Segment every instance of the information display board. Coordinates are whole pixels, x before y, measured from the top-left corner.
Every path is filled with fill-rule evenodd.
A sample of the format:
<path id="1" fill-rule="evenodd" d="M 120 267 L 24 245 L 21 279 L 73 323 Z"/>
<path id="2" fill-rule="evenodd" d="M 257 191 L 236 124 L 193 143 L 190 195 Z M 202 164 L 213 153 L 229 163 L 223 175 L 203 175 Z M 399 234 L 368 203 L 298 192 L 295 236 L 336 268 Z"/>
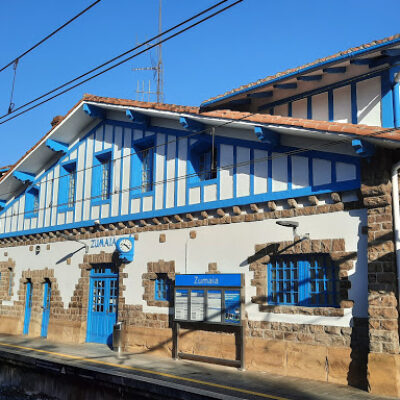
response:
<path id="1" fill-rule="evenodd" d="M 243 287 L 243 278 L 242 274 L 192 274 L 188 275 L 176 275 L 175 282 L 175 321 L 200 322 L 219 324 L 241 325 L 242 317 L 242 299 L 244 298 Z"/>

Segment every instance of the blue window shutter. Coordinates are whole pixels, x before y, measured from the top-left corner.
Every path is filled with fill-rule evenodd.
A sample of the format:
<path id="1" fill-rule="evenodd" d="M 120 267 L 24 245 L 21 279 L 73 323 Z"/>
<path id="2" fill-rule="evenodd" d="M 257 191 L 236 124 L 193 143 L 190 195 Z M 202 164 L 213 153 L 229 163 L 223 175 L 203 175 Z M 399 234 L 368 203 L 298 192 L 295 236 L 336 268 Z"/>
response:
<path id="1" fill-rule="evenodd" d="M 92 185 L 91 196 L 93 201 L 97 201 L 101 200 L 101 185 L 102 169 L 102 165 L 99 159 L 95 156 L 93 159 L 92 180 Z"/>

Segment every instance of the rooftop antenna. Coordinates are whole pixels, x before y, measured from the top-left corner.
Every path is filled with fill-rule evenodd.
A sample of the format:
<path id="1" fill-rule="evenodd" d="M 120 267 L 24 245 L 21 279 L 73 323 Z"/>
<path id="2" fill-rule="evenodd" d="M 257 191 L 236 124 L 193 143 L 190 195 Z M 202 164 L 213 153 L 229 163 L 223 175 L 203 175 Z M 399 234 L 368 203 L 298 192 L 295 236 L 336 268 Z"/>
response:
<path id="1" fill-rule="evenodd" d="M 145 101 L 147 96 L 147 101 L 151 101 L 152 95 L 155 95 L 157 103 L 161 103 L 164 102 L 164 90 L 163 88 L 164 84 L 163 71 L 162 50 L 161 35 L 158 40 L 157 51 L 158 49 L 158 59 L 157 64 L 150 53 L 151 66 L 145 67 L 133 68 L 133 71 L 153 71 L 153 79 L 156 84 L 156 91 L 151 91 L 151 80 L 148 81 L 148 89 L 145 88 L 145 83 L 144 79 L 142 82 L 137 81 L 136 99 L 139 100 Z M 158 29 L 158 33 L 161 34 L 162 32 L 162 0 L 159 0 L 159 12 Z"/>

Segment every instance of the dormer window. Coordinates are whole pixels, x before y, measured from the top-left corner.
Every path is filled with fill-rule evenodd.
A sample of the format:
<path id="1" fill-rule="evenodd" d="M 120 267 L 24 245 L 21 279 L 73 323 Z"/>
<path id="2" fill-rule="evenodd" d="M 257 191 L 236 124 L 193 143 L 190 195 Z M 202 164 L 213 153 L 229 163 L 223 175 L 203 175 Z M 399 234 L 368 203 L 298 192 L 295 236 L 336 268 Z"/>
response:
<path id="1" fill-rule="evenodd" d="M 111 195 L 111 186 L 112 164 L 112 150 L 108 150 L 103 152 L 95 154 L 93 162 L 92 194 L 92 198 L 94 202 L 103 202 L 109 200 Z"/>
<path id="2" fill-rule="evenodd" d="M 28 218 L 36 217 L 38 213 L 39 207 L 39 189 L 37 186 L 33 186 L 26 191 L 25 206 L 25 216 Z"/>
<path id="3" fill-rule="evenodd" d="M 59 195 L 59 199 L 58 203 L 61 208 L 65 210 L 72 209 L 74 206 L 76 198 L 76 162 L 71 162 L 62 165 L 60 173 Z"/>

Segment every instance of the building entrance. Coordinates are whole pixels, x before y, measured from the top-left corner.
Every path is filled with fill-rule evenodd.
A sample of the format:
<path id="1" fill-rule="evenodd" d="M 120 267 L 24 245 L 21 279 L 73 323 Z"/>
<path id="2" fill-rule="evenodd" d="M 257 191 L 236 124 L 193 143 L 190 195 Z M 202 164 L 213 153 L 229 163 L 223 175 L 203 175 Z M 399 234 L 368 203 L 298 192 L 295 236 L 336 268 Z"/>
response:
<path id="1" fill-rule="evenodd" d="M 44 282 L 44 288 L 43 309 L 42 318 L 41 333 L 41 337 L 47 337 L 48 328 L 50 313 L 51 288 L 51 285 L 49 281 Z"/>
<path id="2" fill-rule="evenodd" d="M 94 266 L 91 271 L 90 279 L 89 298 L 87 334 L 87 342 L 91 342 L 102 343 L 112 345 L 112 339 L 113 325 L 117 322 L 118 290 L 118 273 L 114 271 L 113 265 L 109 264 Z"/>

